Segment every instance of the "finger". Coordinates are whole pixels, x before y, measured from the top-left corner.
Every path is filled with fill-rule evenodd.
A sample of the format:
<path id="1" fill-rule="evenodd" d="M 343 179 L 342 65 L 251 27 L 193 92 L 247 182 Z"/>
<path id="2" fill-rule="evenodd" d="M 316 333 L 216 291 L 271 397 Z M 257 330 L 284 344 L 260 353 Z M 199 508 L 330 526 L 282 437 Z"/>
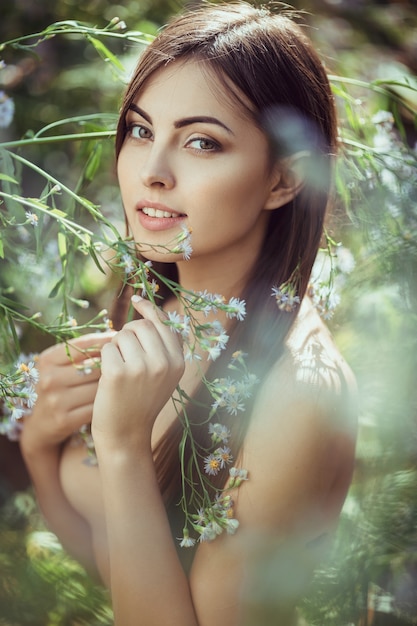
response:
<path id="1" fill-rule="evenodd" d="M 77 375 L 77 381 L 74 380 L 74 384 L 80 384 L 80 378 L 89 380 L 94 379 L 98 379 L 101 374 L 101 357 L 95 357 L 86 359 L 80 362 L 71 363 L 72 367 L 74 368 Z"/>
<path id="2" fill-rule="evenodd" d="M 89 405 L 93 403 L 96 395 L 98 386 L 96 381 L 93 381 L 79 386 L 75 388 L 71 388 L 71 392 L 64 394 L 60 392 L 51 396 L 48 406 L 53 414 L 69 414 L 74 410 Z"/>
<path id="3" fill-rule="evenodd" d="M 116 340 L 124 361 L 131 364 L 133 372 L 140 373 L 146 371 L 150 374 L 157 376 L 163 376 L 169 371 L 174 375 L 181 376 L 184 370 L 184 357 L 182 348 L 169 329 L 165 328 L 165 333 L 160 333 L 158 328 L 147 318 L 130 323 L 128 328 L 123 328 Z"/>
<path id="4" fill-rule="evenodd" d="M 109 331 L 105 333 L 91 333 L 69 341 L 64 347 L 71 360 L 75 362 L 83 361 L 87 358 L 100 358 L 101 350 L 104 344 L 110 342 L 116 333 L 115 331 Z"/>
<path id="5" fill-rule="evenodd" d="M 162 357 L 166 359 L 168 357 L 169 351 L 154 324 L 148 320 L 137 320 L 121 330 L 114 342 L 118 347 L 122 357 L 125 362 L 131 362 L 138 365 L 150 359 L 155 363 L 157 359 Z"/>
<path id="6" fill-rule="evenodd" d="M 157 323 L 146 318 L 128 323 L 123 327 L 118 336 L 113 340 L 118 345 L 124 360 L 134 362 L 139 365 L 142 360 L 144 364 L 148 369 L 156 368 L 157 370 L 169 363 L 180 366 L 183 360 L 183 354 L 182 343 L 178 341 L 170 329 L 159 322 Z"/>
<path id="7" fill-rule="evenodd" d="M 144 299 L 137 295 L 133 295 L 131 299 L 133 305 L 143 318 L 152 321 L 155 325 L 156 329 L 163 339 L 167 346 L 176 349 L 180 346 L 182 350 L 183 339 L 180 333 L 173 332 L 170 327 L 163 323 L 169 318 L 164 311 L 157 307 L 149 301 Z"/>
<path id="8" fill-rule="evenodd" d="M 101 364 L 101 370 L 103 375 L 113 374 L 112 375 L 117 374 L 124 362 L 121 352 L 119 348 L 116 343 L 116 338 L 112 341 L 105 344 L 102 349 L 101 356 L 102 363 Z"/>
<path id="9" fill-rule="evenodd" d="M 82 385 L 73 393 L 71 393 L 71 397 L 67 401 L 68 411 L 71 412 L 76 409 L 79 409 L 83 407 L 89 406 L 93 404 L 97 393 L 97 382 L 93 381 Z"/>
<path id="10" fill-rule="evenodd" d="M 90 357 L 99 357 L 101 349 L 105 343 L 109 342 L 115 334 L 115 330 L 101 333 L 90 333 L 68 341 L 67 343 L 58 344 L 46 349 L 42 354 L 43 358 L 56 365 L 66 365 L 70 362 L 79 362 L 85 360 L 86 356 Z"/>
<path id="11" fill-rule="evenodd" d="M 161 322 L 165 319 L 168 319 L 164 311 L 149 300 L 143 298 L 137 294 L 136 294 L 131 297 L 131 302 L 135 309 L 139 312 L 142 317 L 159 322 Z"/>
<path id="12" fill-rule="evenodd" d="M 79 393 L 79 389 L 89 384 L 93 384 L 96 387 L 101 374 L 101 368 L 96 368 L 84 370 L 81 365 L 78 369 L 71 361 L 64 365 L 59 366 L 52 363 L 45 363 L 43 361 L 39 363 L 39 379 L 36 384 L 36 390 L 39 397 L 46 398 L 52 394 L 54 395 L 61 394 L 62 398 L 70 397 Z"/>
<path id="13" fill-rule="evenodd" d="M 68 415 L 68 420 L 72 427 L 74 432 L 83 426 L 87 424 L 91 424 L 92 420 L 93 410 L 93 403 L 92 403 L 77 407 L 71 410 Z"/>

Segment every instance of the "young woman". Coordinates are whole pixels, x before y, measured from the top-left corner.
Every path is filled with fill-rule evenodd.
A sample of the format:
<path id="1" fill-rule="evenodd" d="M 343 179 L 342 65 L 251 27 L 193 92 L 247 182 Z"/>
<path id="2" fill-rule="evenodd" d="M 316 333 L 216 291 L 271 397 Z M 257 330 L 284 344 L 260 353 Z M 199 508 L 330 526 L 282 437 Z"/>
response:
<path id="1" fill-rule="evenodd" d="M 117 135 L 118 174 L 127 223 L 138 253 L 161 278 L 158 305 L 125 287 L 114 316 L 117 332 L 89 335 L 44 351 L 39 360 L 38 402 L 24 429 L 21 446 L 45 517 L 66 548 L 111 588 L 116 626 L 198 626 L 292 623 L 293 608 L 325 542 L 335 525 L 351 479 L 354 458 L 355 418 L 352 376 L 306 295 L 311 270 L 320 242 L 331 185 L 331 170 L 336 148 L 336 112 L 326 73 L 305 34 L 287 16 L 241 3 L 202 8 L 175 18 L 143 53 L 123 101 Z M 193 308 L 194 326 L 223 330 L 214 355 L 203 340 L 191 350 L 185 325 L 192 297 L 203 306 Z M 213 399 L 204 380 L 231 387 L 257 381 L 234 406 L 217 395 L 215 424 L 207 424 Z M 186 531 L 182 513 L 206 482 L 201 477 L 211 478 L 212 515 L 221 508 L 221 516 L 207 518 L 207 509 L 189 513 Z M 90 422 L 99 465 L 85 464 L 85 445 L 74 445 L 73 432 Z M 187 260 L 172 243 L 191 231 L 193 252 Z M 231 384 L 227 367 L 231 359 L 251 373 Z M 219 442 L 214 454 L 201 455 L 211 441 Z M 183 438 L 184 423 L 190 424 L 193 437 Z M 218 469 L 233 463 L 232 478 Z M 102 368 L 82 367 L 98 358 Z M 127 310 L 133 307 L 136 319 L 127 322 Z M 233 318 L 226 304 L 238 305 Z M 191 466 L 191 482 L 181 479 Z M 201 532 L 194 545 L 192 530 Z M 178 409 L 178 385 L 183 405 Z"/>

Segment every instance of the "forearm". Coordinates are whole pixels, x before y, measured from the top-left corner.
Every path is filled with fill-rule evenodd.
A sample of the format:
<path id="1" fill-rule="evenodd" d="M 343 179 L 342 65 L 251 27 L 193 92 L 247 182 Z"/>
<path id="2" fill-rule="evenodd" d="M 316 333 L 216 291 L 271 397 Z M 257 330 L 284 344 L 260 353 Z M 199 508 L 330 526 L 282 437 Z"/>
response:
<path id="1" fill-rule="evenodd" d="M 36 385 L 37 401 L 32 413 L 26 417 L 20 443 L 21 450 L 35 490 L 40 508 L 50 528 L 58 537 L 67 550 L 89 569 L 95 568 L 89 519 L 68 495 L 68 491 L 61 482 L 62 472 L 62 453 L 66 441 L 84 425 L 91 423 L 92 410 L 100 373 L 99 367 L 93 367 L 99 358 L 102 345 L 110 340 L 114 333 L 93 334 L 79 337 L 66 343 L 52 346 L 40 354 L 37 363 L 39 379 Z M 79 478 L 79 490 L 83 491 L 84 483 Z M 74 475 L 80 477 L 79 471 L 74 467 Z M 81 377 L 85 364 L 87 369 Z"/>
<path id="2" fill-rule="evenodd" d="M 93 553 L 90 528 L 88 524 L 69 503 L 63 491 L 60 480 L 59 473 L 61 450 L 61 446 L 32 447 L 23 439 L 21 445 L 22 454 L 29 472 L 36 494 L 39 506 L 49 528 L 55 533 L 66 550 L 92 573 L 96 571 Z"/>
<path id="3" fill-rule="evenodd" d="M 177 555 L 172 538 L 168 520 L 156 478 L 151 453 L 130 454 L 123 451 L 116 454 L 97 447 L 105 506 L 110 558 L 111 588 L 116 626 L 190 626 L 198 626 L 192 602 L 188 581 Z"/>

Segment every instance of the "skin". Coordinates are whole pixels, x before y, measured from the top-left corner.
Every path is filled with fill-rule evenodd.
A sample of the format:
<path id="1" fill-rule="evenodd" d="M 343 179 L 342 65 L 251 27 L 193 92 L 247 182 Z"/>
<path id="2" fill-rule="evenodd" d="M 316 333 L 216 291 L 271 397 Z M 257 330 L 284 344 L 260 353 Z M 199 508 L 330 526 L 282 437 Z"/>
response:
<path id="1" fill-rule="evenodd" d="M 287 571 L 296 554 L 312 554 L 305 544 L 334 529 L 351 477 L 353 465 L 355 425 L 354 414 L 342 393 L 344 385 L 354 388 L 351 374 L 309 301 L 305 300 L 289 338 L 284 355 L 260 387 L 239 463 L 250 471 L 250 479 L 235 492 L 235 515 L 240 522 L 238 534 L 199 544 L 189 577 L 185 575 L 175 548 L 155 474 L 152 450 L 176 415 L 169 398 L 178 383 L 191 395 L 200 376 L 194 363 L 184 362 L 181 340 L 163 324 L 166 313 L 140 298 L 132 303 L 144 319 L 128 322 L 120 332 L 86 336 L 71 342 L 72 362 L 63 346 L 53 346 L 40 356 L 39 400 L 25 427 L 21 445 L 45 518 L 67 548 L 111 588 L 116 626 L 178 626 L 213 626 L 220 621 L 231 626 L 271 623 L 268 605 L 276 620 L 279 609 L 289 619 L 283 599 L 285 576 L 267 600 L 257 595 L 267 563 Z M 227 296 L 238 296 L 246 275 L 259 252 L 269 210 L 277 210 L 297 192 L 299 183 L 287 184 L 281 167 L 269 167 L 267 139 L 237 106 L 217 97 L 212 78 L 191 62 L 167 66 L 151 78 L 127 117 L 129 132 L 119 157 L 118 172 L 124 206 L 133 236 L 154 246 L 168 243 L 181 229 L 181 221 L 193 230 L 193 254 L 187 263 L 171 253 L 162 258 L 178 261 L 180 283 L 187 289 L 204 289 Z M 70 442 L 70 435 L 90 420 L 100 469 L 84 465 L 85 449 Z M 138 206 L 162 206 L 170 213 L 179 213 L 171 222 L 154 222 L 139 215 Z M 88 358 L 101 356 L 101 369 L 81 377 L 76 368 L 86 357 L 82 350 L 89 347 Z M 294 573 L 296 581 L 309 569 L 303 556 L 301 569 Z M 160 259 L 164 253 L 153 250 L 146 253 L 152 259 Z M 200 121 L 204 115 L 218 121 Z M 178 304 L 167 302 L 167 310 Z"/>

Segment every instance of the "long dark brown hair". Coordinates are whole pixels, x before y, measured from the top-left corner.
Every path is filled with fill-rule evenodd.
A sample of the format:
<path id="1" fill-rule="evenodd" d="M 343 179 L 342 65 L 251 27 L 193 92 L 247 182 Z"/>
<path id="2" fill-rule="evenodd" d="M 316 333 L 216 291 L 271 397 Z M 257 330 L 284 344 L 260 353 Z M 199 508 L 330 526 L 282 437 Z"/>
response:
<path id="1" fill-rule="evenodd" d="M 283 11 L 276 13 L 264 7 L 256 8 L 244 2 L 221 5 L 207 5 L 175 17 L 143 52 L 123 100 L 117 132 L 116 155 L 120 153 L 126 134 L 126 114 L 151 75 L 174 60 L 198 61 L 225 86 L 225 95 L 233 98 L 268 135 L 275 158 L 285 157 L 306 148 L 311 156 L 304 168 L 316 172 L 315 181 L 305 185 L 295 198 L 285 206 L 270 212 L 269 222 L 260 254 L 247 280 L 243 293 L 237 294 L 246 300 L 247 317 L 232 328 L 227 351 L 209 368 L 208 379 L 224 376 L 231 355 L 236 349 L 248 353 L 248 368 L 261 379 L 285 351 L 285 340 L 297 313 L 279 310 L 270 290 L 290 280 L 295 284 L 300 300 L 306 292 L 312 266 L 320 244 L 331 185 L 332 163 L 336 147 L 336 120 L 335 107 L 327 75 L 319 57 L 301 28 Z M 178 447 L 182 431 L 180 421 L 176 420 L 156 450 L 155 459 L 161 490 L 168 503 L 179 492 L 179 477 Z M 233 433 L 232 446 L 235 456 L 242 444 L 254 399 L 246 408 L 246 417 L 232 418 L 226 415 Z M 206 388 L 202 384 L 188 410 L 191 422 L 198 423 L 201 403 L 212 404 Z M 116 326 L 123 323 L 129 292 L 125 290 L 124 296 L 117 301 L 114 317 Z M 176 264 L 154 264 L 156 271 L 173 280 L 177 278 Z M 195 439 L 208 446 L 206 428 L 195 429 Z M 291 136 L 287 131 L 296 119 L 296 129 Z"/>

